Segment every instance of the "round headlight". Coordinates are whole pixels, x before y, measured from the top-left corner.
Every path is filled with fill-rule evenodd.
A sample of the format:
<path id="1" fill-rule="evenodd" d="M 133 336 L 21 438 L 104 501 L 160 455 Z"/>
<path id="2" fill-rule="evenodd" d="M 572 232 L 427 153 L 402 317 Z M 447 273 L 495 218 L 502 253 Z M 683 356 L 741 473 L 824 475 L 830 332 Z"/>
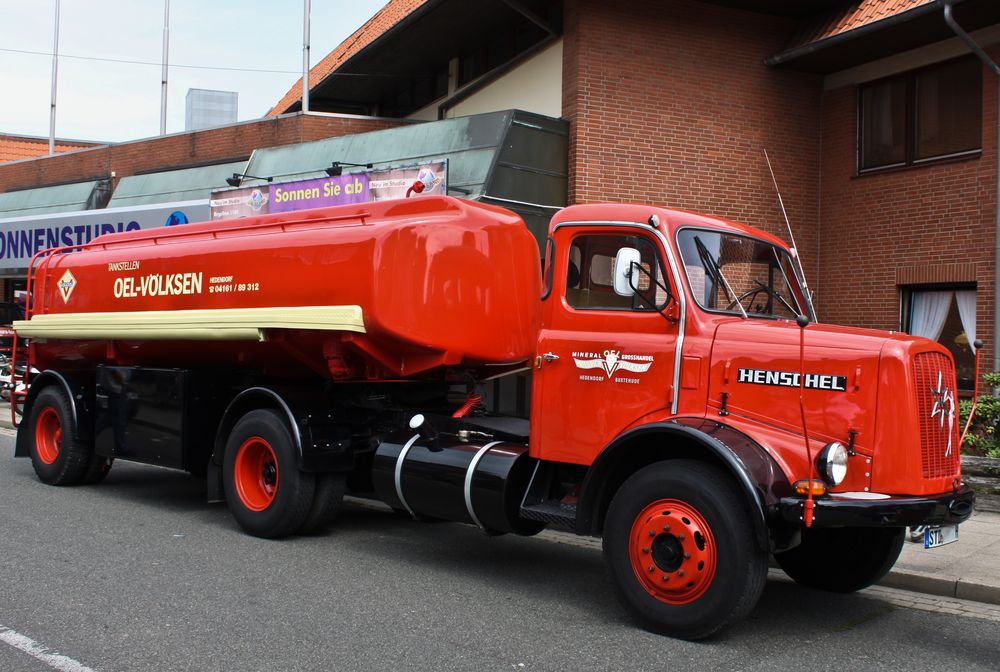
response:
<path id="1" fill-rule="evenodd" d="M 848 465 L 848 453 L 846 448 L 841 444 L 836 441 L 825 446 L 820 453 L 817 459 L 818 463 L 817 466 L 820 473 L 826 483 L 832 487 L 839 485 L 846 477 Z"/>

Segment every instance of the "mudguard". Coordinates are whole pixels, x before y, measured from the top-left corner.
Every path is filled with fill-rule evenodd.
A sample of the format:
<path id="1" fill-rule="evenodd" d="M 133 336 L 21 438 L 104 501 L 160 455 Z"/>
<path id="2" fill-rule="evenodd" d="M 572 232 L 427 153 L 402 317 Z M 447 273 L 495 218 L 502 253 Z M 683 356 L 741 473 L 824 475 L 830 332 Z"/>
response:
<path id="1" fill-rule="evenodd" d="M 677 418 L 669 421 L 652 423 L 634 428 L 619 436 L 602 451 L 589 470 L 582 485 L 576 521 L 576 533 L 583 535 L 600 535 L 603 527 L 603 515 L 617 487 L 636 469 L 656 461 L 681 457 L 707 460 L 720 465 L 732 475 L 753 514 L 756 536 L 762 548 L 770 550 L 772 545 L 769 521 L 775 514 L 781 497 L 791 494 L 792 488 L 784 474 L 765 449 L 748 436 L 729 426 L 702 418 Z M 641 457 L 637 457 L 634 451 L 638 440 L 643 446 Z M 650 439 L 656 443 L 650 449 Z"/>
<path id="2" fill-rule="evenodd" d="M 36 398 L 43 389 L 51 385 L 59 386 L 64 390 L 70 402 L 73 422 L 77 431 L 76 435 L 82 439 L 87 439 L 93 436 L 94 377 L 92 372 L 61 372 L 53 370 L 47 370 L 33 377 L 23 407 L 22 424 L 29 418 Z M 19 430 L 15 442 L 15 457 L 26 457 L 30 455 L 28 443 L 28 432 Z"/>

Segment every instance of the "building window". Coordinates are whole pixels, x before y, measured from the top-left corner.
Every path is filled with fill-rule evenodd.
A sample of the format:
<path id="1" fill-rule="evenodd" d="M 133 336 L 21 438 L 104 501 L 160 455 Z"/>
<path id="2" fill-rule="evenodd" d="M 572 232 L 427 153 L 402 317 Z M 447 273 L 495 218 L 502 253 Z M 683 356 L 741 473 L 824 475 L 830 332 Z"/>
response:
<path id="1" fill-rule="evenodd" d="M 981 150 L 982 82 L 982 66 L 976 58 L 968 57 L 903 74 L 862 86 L 859 91 L 859 171 L 913 165 L 932 160 L 972 154 Z"/>
<path id="2" fill-rule="evenodd" d="M 905 289 L 903 296 L 903 310 L 904 330 L 913 335 L 925 337 L 940 343 L 951 352 L 955 360 L 959 389 L 972 390 L 975 382 L 975 348 L 973 344 L 976 338 L 976 292 L 974 288 L 938 288 L 932 289 Z"/>

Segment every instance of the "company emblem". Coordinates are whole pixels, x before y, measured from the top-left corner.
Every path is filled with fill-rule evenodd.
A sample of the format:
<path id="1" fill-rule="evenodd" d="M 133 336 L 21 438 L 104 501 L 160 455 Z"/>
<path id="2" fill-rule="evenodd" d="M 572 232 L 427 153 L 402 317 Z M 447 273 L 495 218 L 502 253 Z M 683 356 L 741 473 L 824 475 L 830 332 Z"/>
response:
<path id="1" fill-rule="evenodd" d="M 58 282 L 58 289 L 64 301 L 64 303 L 68 301 L 77 283 L 75 277 L 68 268 Z"/>
<path id="2" fill-rule="evenodd" d="M 248 200 L 249 207 L 255 212 L 259 212 L 268 202 L 268 197 L 259 189 L 253 189 Z"/>
<path id="3" fill-rule="evenodd" d="M 653 363 L 652 355 L 624 355 L 618 350 L 605 350 L 602 357 L 595 353 L 573 352 L 573 358 L 576 366 L 581 369 L 602 369 L 609 380 L 618 371 L 627 371 L 635 373 L 645 373 Z"/>
<path id="4" fill-rule="evenodd" d="M 955 406 L 954 395 L 952 391 L 943 385 L 943 374 L 939 370 L 937 385 L 937 389 L 931 387 L 930 390 L 934 400 L 930 416 L 933 421 L 937 417 L 939 421 L 939 428 L 943 430 L 947 419 L 948 426 L 948 442 L 945 457 L 950 456 L 952 452 L 952 442 L 955 411 Z"/>

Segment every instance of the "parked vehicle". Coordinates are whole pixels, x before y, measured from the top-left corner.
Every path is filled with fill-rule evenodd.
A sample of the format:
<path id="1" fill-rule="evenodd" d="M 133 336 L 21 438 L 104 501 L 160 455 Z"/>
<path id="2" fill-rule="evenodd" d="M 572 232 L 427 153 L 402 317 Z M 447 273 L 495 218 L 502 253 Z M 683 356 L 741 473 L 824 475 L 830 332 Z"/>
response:
<path id="1" fill-rule="evenodd" d="M 97 482 L 117 458 L 205 473 L 210 500 L 225 500 L 239 525 L 249 534 L 270 538 L 315 532 L 329 525 L 346 492 L 375 498 L 418 519 L 441 519 L 474 524 L 487 534 L 535 534 L 548 524 L 603 538 L 604 554 L 618 595 L 640 624 L 682 638 L 704 638 L 750 613 L 764 588 L 770 554 L 800 584 L 835 591 L 857 591 L 882 577 L 898 558 L 907 525 L 927 525 L 948 542 L 971 513 L 975 494 L 961 482 L 955 370 L 950 353 L 933 341 L 901 334 L 818 324 L 792 251 L 777 237 L 731 221 L 652 206 L 612 204 L 569 206 L 552 219 L 542 273 L 535 241 L 515 213 L 448 197 L 425 197 L 101 236 L 81 249 L 41 253 L 33 262 L 29 286 L 35 301 L 29 319 L 14 324 L 36 368 L 15 453 L 30 458 L 40 480 L 55 485 Z M 530 369 L 530 420 L 488 412 L 482 383 Z"/>

